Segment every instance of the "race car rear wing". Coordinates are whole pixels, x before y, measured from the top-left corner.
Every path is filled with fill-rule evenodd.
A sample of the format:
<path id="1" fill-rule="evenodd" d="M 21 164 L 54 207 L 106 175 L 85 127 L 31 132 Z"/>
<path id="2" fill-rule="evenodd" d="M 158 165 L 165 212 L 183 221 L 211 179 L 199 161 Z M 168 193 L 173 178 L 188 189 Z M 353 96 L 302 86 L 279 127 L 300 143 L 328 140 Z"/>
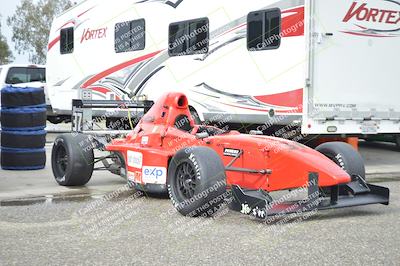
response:
<path id="1" fill-rule="evenodd" d="M 147 100 L 132 100 L 128 101 L 124 100 L 84 100 L 80 99 L 72 101 L 72 131 L 86 134 L 105 135 L 111 135 L 126 134 L 132 131 L 130 130 L 116 130 L 106 129 L 98 125 L 101 121 L 111 117 L 114 117 L 116 113 L 124 112 L 125 113 L 124 117 L 131 117 L 131 110 L 134 109 L 136 116 L 141 116 L 149 111 L 155 102 Z M 111 111 L 102 114 L 99 116 L 95 114 L 97 109 L 107 109 Z"/>

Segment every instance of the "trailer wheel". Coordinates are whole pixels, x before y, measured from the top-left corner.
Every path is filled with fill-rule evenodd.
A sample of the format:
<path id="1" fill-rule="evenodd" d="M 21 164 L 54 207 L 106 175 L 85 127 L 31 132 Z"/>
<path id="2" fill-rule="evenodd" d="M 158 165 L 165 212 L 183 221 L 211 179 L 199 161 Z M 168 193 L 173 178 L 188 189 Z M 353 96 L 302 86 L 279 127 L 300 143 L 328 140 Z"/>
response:
<path id="1" fill-rule="evenodd" d="M 333 161 L 350 175 L 358 175 L 364 178 L 366 176 L 365 172 L 365 168 L 363 160 L 360 154 L 350 145 L 346 143 L 342 142 L 329 142 L 320 145 L 315 149 Z"/>
<path id="2" fill-rule="evenodd" d="M 59 124 L 63 122 L 68 123 L 72 122 L 71 121 L 71 117 L 69 116 L 56 116 L 50 115 L 52 116 L 47 116 L 47 119 L 50 123 L 55 124 Z"/>
<path id="3" fill-rule="evenodd" d="M 224 201 L 226 190 L 226 178 L 225 169 L 222 160 L 214 150 L 206 147 L 193 147 L 179 150 L 169 164 L 167 185 L 170 198 L 174 206 L 182 215 L 194 217 L 203 216 L 211 216 L 219 210 Z"/>
<path id="4" fill-rule="evenodd" d="M 58 136 L 54 143 L 52 151 L 52 168 L 54 176 L 58 184 L 64 186 L 82 186 L 88 183 L 92 175 L 93 171 L 94 155 L 91 141 L 89 140 L 88 136 L 81 134 L 64 134 L 59 136 Z"/>

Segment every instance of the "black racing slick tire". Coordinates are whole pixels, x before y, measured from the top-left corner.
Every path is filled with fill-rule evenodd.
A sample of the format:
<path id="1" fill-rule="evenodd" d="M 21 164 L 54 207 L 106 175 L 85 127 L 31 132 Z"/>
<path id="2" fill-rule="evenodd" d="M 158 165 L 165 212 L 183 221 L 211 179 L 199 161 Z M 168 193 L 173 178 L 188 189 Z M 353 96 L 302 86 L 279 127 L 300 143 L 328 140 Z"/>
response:
<path id="1" fill-rule="evenodd" d="M 365 171 L 365 166 L 362 158 L 360 154 L 350 145 L 346 143 L 342 142 L 329 142 L 320 145 L 315 149 L 326 156 L 334 162 L 344 170 L 351 176 L 358 175 L 365 179 L 366 174 Z"/>
<path id="2" fill-rule="evenodd" d="M 43 130 L 46 126 L 46 108 L 20 108 L 16 109 L 1 109 L 1 125 L 3 130 L 10 131 L 16 131 L 39 130 Z"/>
<path id="3" fill-rule="evenodd" d="M 184 216 L 196 217 L 203 216 L 205 217 L 214 215 L 218 211 L 225 201 L 226 187 L 226 178 L 225 169 L 222 161 L 218 154 L 212 149 L 205 147 L 192 147 L 183 149 L 177 152 L 170 162 L 168 172 L 167 185 L 169 196 L 175 208 Z"/>
<path id="4" fill-rule="evenodd" d="M 52 168 L 55 179 L 58 184 L 64 186 L 82 186 L 88 183 L 92 175 L 94 167 L 94 156 L 92 143 L 87 135 L 79 134 L 64 134 L 57 137 L 54 143 L 52 151 Z"/>
<path id="5" fill-rule="evenodd" d="M 1 168 L 5 170 L 39 170 L 45 168 L 46 160 L 46 152 L 44 148 L 40 149 L 15 149 L 1 148 Z"/>
<path id="6" fill-rule="evenodd" d="M 42 130 L 38 131 L 1 131 L 1 145 L 3 148 L 24 149 L 37 149 L 44 148 L 46 141 L 46 131 Z"/>
<path id="7" fill-rule="evenodd" d="M 46 103 L 45 97 L 45 93 L 43 88 L 28 88 L 30 87 L 22 88 L 9 86 L 1 90 L 1 104 L 2 108 L 8 108 L 31 107 L 44 107 Z"/>

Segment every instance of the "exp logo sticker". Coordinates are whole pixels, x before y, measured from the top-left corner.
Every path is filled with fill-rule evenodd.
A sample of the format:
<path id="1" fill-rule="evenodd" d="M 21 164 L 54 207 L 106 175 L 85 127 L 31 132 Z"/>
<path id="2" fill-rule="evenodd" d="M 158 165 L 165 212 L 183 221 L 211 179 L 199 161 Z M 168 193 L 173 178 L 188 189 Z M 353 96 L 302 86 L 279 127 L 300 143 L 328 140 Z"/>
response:
<path id="1" fill-rule="evenodd" d="M 142 173 L 142 179 L 143 183 L 158 184 L 166 184 L 167 171 L 165 167 L 157 167 L 147 166 L 143 166 Z"/>

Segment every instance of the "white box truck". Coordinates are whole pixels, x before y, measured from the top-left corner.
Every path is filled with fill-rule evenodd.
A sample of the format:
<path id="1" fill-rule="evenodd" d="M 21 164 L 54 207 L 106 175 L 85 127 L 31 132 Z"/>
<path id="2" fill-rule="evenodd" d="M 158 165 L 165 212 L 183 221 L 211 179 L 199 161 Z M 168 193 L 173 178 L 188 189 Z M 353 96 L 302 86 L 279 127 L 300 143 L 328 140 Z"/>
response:
<path id="1" fill-rule="evenodd" d="M 234 0 L 174 0 L 129 0 L 107 1 L 86 0 L 57 17 L 52 25 L 48 47 L 47 64 L 47 77 L 49 96 L 54 110 L 59 114 L 70 114 L 72 99 L 120 100 L 144 95 L 151 100 L 156 100 L 164 91 L 180 91 L 187 95 L 192 108 L 203 121 L 213 120 L 217 117 L 239 124 L 255 124 L 261 130 L 273 124 L 286 125 L 293 123 L 300 125 L 304 134 L 361 134 L 400 133 L 400 78 L 398 64 L 400 60 L 400 3 L 396 0 Z"/>

